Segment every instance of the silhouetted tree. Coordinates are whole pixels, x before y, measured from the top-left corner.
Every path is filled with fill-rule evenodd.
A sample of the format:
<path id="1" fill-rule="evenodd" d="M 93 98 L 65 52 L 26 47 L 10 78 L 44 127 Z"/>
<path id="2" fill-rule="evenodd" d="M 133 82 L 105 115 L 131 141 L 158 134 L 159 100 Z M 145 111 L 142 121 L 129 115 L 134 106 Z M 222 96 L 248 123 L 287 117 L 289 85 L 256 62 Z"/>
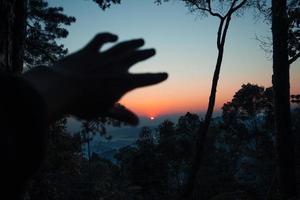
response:
<path id="1" fill-rule="evenodd" d="M 0 70 L 11 73 L 21 73 L 23 68 L 24 43 L 25 37 L 25 29 L 26 13 L 27 1 L 17 0 L 9 0 L 11 1 L 4 0 L 0 0 L 0 17 L 1 21 L 0 36 Z"/>
<path id="2" fill-rule="evenodd" d="M 222 110 L 223 110 L 222 115 L 224 122 L 224 126 L 231 126 L 236 124 L 238 119 L 250 119 L 255 117 L 260 114 L 263 115 L 267 123 L 266 125 L 271 128 L 273 121 L 273 95 L 272 88 L 268 88 L 264 89 L 264 88 L 257 85 L 252 84 L 248 83 L 242 85 L 241 89 L 236 92 L 231 102 L 228 102 L 223 105 Z"/>
<path id="3" fill-rule="evenodd" d="M 46 65 L 48 66 L 53 64 L 53 62 L 61 58 L 67 54 L 67 50 L 62 44 L 58 44 L 57 40 L 65 38 L 68 36 L 68 31 L 64 26 L 72 25 L 71 23 L 75 22 L 75 17 L 68 16 L 63 13 L 63 7 L 49 7 L 47 2 L 44 0 L 29 0 L 28 3 L 27 16 L 26 29 L 25 50 L 25 54 L 24 58 L 25 66 L 31 68 L 35 66 L 42 65 Z"/>
<path id="4" fill-rule="evenodd" d="M 180 132 L 179 130 L 179 126 L 168 120 L 163 121 L 155 130 L 146 127 L 142 128 L 141 132 L 135 146 L 128 146 L 119 150 L 115 157 L 117 159 L 120 166 L 123 179 L 129 181 L 129 188 L 135 187 L 136 189 L 134 195 L 136 199 L 158 199 L 174 199 L 182 191 L 182 187 L 186 179 L 187 171 L 191 161 L 191 156 L 195 133 L 196 125 L 194 124 L 199 124 L 199 119 L 197 115 L 189 113 L 181 118 Z"/>
<path id="5" fill-rule="evenodd" d="M 68 26 L 76 21 L 75 17 L 64 15 L 62 7 L 49 7 L 46 0 L 28 0 L 27 19 L 26 28 L 25 51 L 25 66 L 29 67 L 33 67 L 39 65 L 51 65 L 56 60 L 61 58 L 66 55 L 68 51 L 63 44 L 58 44 L 57 40 L 65 38 L 68 36 L 68 30 L 63 26 Z M 109 7 L 110 7 L 112 3 L 120 3 L 120 0 L 93 0 L 100 8 L 104 10 Z"/>
<path id="6" fill-rule="evenodd" d="M 207 0 L 181 0 L 190 8 L 191 12 L 199 12 L 205 15 L 210 15 L 216 17 L 219 21 L 219 25 L 217 35 L 217 45 L 218 53 L 217 60 L 213 77 L 209 100 L 208 106 L 203 125 L 198 132 L 196 142 L 197 140 L 196 146 L 195 159 L 187 185 L 186 190 L 183 195 L 181 199 L 192 199 L 195 191 L 198 179 L 197 176 L 203 157 L 204 146 L 213 112 L 215 103 L 218 81 L 223 58 L 224 50 L 225 43 L 228 30 L 231 20 L 234 14 L 235 14 L 243 8 L 250 2 L 246 0 L 226 0 L 228 1 L 221 0 L 217 1 Z M 157 0 L 156 3 L 161 3 L 161 0 Z"/>
<path id="7" fill-rule="evenodd" d="M 166 184 L 165 188 L 169 198 L 173 197 L 173 198 L 181 192 L 183 184 L 186 178 L 186 172 L 191 160 L 190 156 L 192 152 L 191 150 L 190 152 L 188 147 L 192 146 L 192 139 L 188 137 L 189 132 L 182 133 L 178 133 L 174 123 L 168 120 L 165 120 L 159 125 L 157 130 L 158 136 L 157 152 L 161 161 L 165 167 L 166 175 Z"/>
<path id="8" fill-rule="evenodd" d="M 139 137 L 136 142 L 136 146 L 127 147 L 120 149 L 116 156 L 121 168 L 121 171 L 123 178 L 128 180 L 131 186 L 136 188 L 135 195 L 135 199 L 139 199 L 139 197 L 146 200 L 155 199 L 166 199 L 168 191 L 168 186 L 167 182 L 168 178 L 168 168 L 166 160 L 163 160 L 163 157 L 159 151 L 158 153 L 157 143 L 152 130 L 147 127 L 143 127 L 140 133 Z"/>
<path id="9" fill-rule="evenodd" d="M 272 88 L 265 88 L 260 86 L 248 83 L 243 85 L 235 94 L 232 100 L 224 104 L 222 114 L 223 122 L 220 127 L 221 127 L 220 135 L 217 139 L 219 150 L 225 152 L 226 156 L 231 159 L 231 172 L 241 186 L 244 186 L 247 190 L 251 190 L 258 200 L 268 195 L 269 187 L 273 184 L 272 180 L 275 176 L 275 156 L 273 140 L 274 136 L 273 103 Z"/>
<path id="10" fill-rule="evenodd" d="M 272 0 L 272 26 L 273 48 L 273 81 L 274 101 L 275 109 L 274 107 L 275 119 L 276 143 L 278 156 L 279 178 L 279 185 L 282 198 L 286 199 L 294 197 L 296 194 L 295 166 L 294 137 L 291 130 L 290 94 L 289 60 L 288 53 L 288 34 L 289 26 L 287 10 L 287 0 Z"/>
<path id="11" fill-rule="evenodd" d="M 79 180 L 82 176 L 81 171 L 83 160 L 81 145 L 81 139 L 78 134 L 72 135 L 67 131 L 66 124 L 66 119 L 57 122 L 51 126 L 48 132 L 47 149 L 43 164 L 40 169 L 33 178 L 29 181 L 25 196 L 25 199 L 34 200 L 46 199 L 49 200 L 62 200 L 69 199 L 70 195 L 72 195 L 72 191 L 74 180 Z"/>
<path id="12" fill-rule="evenodd" d="M 288 4 L 287 12 L 289 20 L 288 21 L 288 28 L 289 26 L 288 33 L 288 47 L 289 59 L 289 63 L 290 65 L 294 63 L 300 56 L 300 2 L 297 0 L 290 0 Z"/>
<path id="13" fill-rule="evenodd" d="M 61 12 L 63 12 L 63 8 L 59 7 L 48 7 L 48 3 L 44 0 L 0 0 L 0 15 L 2 24 L 1 26 L 0 49 L 0 69 L 7 72 L 18 73 L 22 73 L 25 57 L 25 65 L 32 67 L 33 65 L 48 64 L 65 55 L 67 52 L 63 45 L 58 45 L 56 39 L 66 38 L 69 32 L 61 26 L 69 25 L 76 20 L 74 17 L 67 16 Z M 103 10 L 114 4 L 120 3 L 120 0 L 93 0 Z"/>
<path id="14" fill-rule="evenodd" d="M 290 65 L 294 63 L 300 56 L 300 2 L 297 0 L 287 0 L 287 5 L 288 29 L 288 47 L 289 63 Z M 260 14 L 262 14 L 265 20 L 268 24 L 272 24 L 272 14 L 271 1 L 267 0 L 259 0 L 255 3 L 258 9 Z M 272 38 L 267 37 L 264 39 L 257 38 L 258 40 L 261 44 L 260 45 L 263 50 L 268 53 L 268 54 L 273 52 L 272 47 L 273 45 Z"/>

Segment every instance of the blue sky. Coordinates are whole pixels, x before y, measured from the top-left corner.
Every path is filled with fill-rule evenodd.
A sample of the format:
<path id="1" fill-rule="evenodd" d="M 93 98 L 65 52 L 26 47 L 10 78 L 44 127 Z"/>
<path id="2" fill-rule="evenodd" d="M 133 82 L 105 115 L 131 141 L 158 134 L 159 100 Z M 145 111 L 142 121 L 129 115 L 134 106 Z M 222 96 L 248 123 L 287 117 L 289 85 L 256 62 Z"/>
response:
<path id="1" fill-rule="evenodd" d="M 151 116 L 190 111 L 204 111 L 207 105 L 211 81 L 217 54 L 216 43 L 216 33 L 218 25 L 217 19 L 213 17 L 202 18 L 189 12 L 181 1 L 173 1 L 157 6 L 153 0 L 123 0 L 120 5 L 114 5 L 104 12 L 91 0 L 49 0 L 50 6 L 61 6 L 65 9 L 65 13 L 76 17 L 77 21 L 68 28 L 70 33 L 67 39 L 60 41 L 72 52 L 79 49 L 91 39 L 97 32 L 111 32 L 119 35 L 119 41 L 142 37 L 146 40 L 146 47 L 153 47 L 157 50 L 157 54 L 154 58 L 133 67 L 130 71 L 134 73 L 149 71 L 150 72 L 165 71 L 169 73 L 170 77 L 166 82 L 158 85 L 136 90 L 126 95 L 121 102 L 141 115 Z M 270 59 L 259 47 L 259 42 L 255 39 L 255 35 L 264 36 L 270 35 L 270 27 L 261 20 L 254 19 L 252 11 L 250 11 L 240 18 L 234 17 L 230 26 L 226 44 L 224 58 L 217 95 L 216 111 L 227 101 L 231 99 L 234 93 L 240 88 L 241 84 L 250 82 L 265 86 L 271 86 L 272 63 Z M 298 61 L 291 68 L 291 80 L 292 92 L 300 92 L 300 62 Z"/>

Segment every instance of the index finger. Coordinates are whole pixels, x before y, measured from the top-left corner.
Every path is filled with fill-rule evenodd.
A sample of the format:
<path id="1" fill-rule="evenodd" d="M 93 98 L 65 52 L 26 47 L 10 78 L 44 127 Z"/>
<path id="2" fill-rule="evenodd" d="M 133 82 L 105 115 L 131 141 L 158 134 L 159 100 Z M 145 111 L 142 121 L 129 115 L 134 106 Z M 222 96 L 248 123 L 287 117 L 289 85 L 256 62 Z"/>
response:
<path id="1" fill-rule="evenodd" d="M 139 87 L 143 87 L 153 85 L 161 82 L 167 79 L 168 78 L 168 74 L 166 73 L 144 73 L 142 74 L 130 74 L 128 78 L 128 85 L 127 83 L 129 90 L 131 90 Z"/>
<path id="2" fill-rule="evenodd" d="M 105 53 L 109 55 L 118 55 L 124 53 L 125 53 L 136 50 L 137 49 L 145 44 L 145 41 L 142 39 L 135 39 L 133 40 L 125 41 L 120 43 L 116 45 L 104 52 Z"/>
<path id="3" fill-rule="evenodd" d="M 113 42 L 117 41 L 118 38 L 117 35 L 116 35 L 109 33 L 101 33 L 99 34 L 98 34 L 86 45 L 84 49 L 87 49 L 93 51 L 98 51 L 105 43 L 109 42 Z"/>

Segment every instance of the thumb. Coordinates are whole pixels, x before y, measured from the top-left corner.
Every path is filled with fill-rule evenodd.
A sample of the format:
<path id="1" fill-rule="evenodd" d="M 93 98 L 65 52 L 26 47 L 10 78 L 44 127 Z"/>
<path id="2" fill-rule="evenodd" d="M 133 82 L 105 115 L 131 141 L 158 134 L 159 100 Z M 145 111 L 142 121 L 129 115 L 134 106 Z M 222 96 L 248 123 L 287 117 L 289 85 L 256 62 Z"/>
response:
<path id="1" fill-rule="evenodd" d="M 138 117 L 132 112 L 129 110 L 124 106 L 120 104 L 116 104 L 108 111 L 107 116 L 108 117 L 124 122 L 134 126 L 138 125 L 139 121 Z"/>

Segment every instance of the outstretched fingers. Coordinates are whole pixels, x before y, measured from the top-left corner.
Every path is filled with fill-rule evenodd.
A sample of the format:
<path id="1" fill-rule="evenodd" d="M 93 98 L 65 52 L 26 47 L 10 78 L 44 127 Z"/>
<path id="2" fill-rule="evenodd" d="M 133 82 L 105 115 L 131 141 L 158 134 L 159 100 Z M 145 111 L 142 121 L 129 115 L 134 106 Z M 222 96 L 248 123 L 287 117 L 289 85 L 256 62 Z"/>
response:
<path id="1" fill-rule="evenodd" d="M 139 87 L 142 87 L 156 84 L 161 82 L 167 79 L 168 75 L 167 73 L 144 73 L 142 74 L 128 74 L 125 79 L 124 78 L 121 82 L 125 90 L 124 94 L 129 91 Z M 134 113 L 127 109 L 123 106 L 114 106 L 107 112 L 106 116 L 125 122 L 132 125 L 137 125 L 139 121 L 137 116 Z M 122 77 L 117 80 L 122 80 Z"/>
<path id="2" fill-rule="evenodd" d="M 132 66 L 137 63 L 141 61 L 145 60 L 155 55 L 155 50 L 153 49 L 147 49 L 143 50 L 140 50 L 131 52 L 122 56 L 119 60 L 116 66 L 117 68 L 122 69 L 126 71 Z"/>
<path id="3" fill-rule="evenodd" d="M 166 73 L 145 73 L 143 74 L 130 74 L 128 80 L 129 78 L 128 85 L 128 89 L 131 90 L 136 88 L 141 87 L 152 85 L 159 83 L 167 79 L 168 78 L 168 74 Z"/>
<path id="4" fill-rule="evenodd" d="M 112 56 L 117 56 L 121 54 L 128 53 L 128 52 L 133 51 L 140 47 L 142 47 L 145 43 L 143 39 L 133 39 L 135 40 L 131 40 L 123 42 L 122 42 L 116 45 L 104 52 L 106 54 Z"/>
<path id="5" fill-rule="evenodd" d="M 84 49 L 86 49 L 92 51 L 98 51 L 105 43 L 110 42 L 116 42 L 118 40 L 118 36 L 110 33 L 101 33 L 99 34 L 98 34 L 88 43 Z"/>

